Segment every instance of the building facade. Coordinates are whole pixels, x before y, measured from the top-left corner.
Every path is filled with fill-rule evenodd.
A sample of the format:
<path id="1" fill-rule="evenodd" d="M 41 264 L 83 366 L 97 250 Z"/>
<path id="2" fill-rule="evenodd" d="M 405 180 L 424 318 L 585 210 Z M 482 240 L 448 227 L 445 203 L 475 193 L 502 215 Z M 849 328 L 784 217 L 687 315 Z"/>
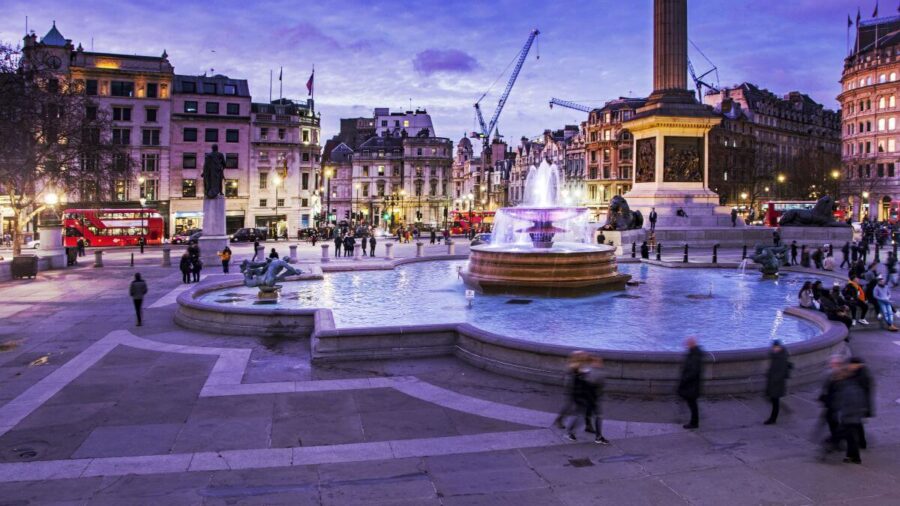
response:
<path id="1" fill-rule="evenodd" d="M 622 195 L 631 189 L 633 170 L 633 138 L 631 133 L 621 125 L 633 116 L 638 108 L 642 107 L 647 101 L 643 98 L 620 97 L 591 112 L 584 127 L 585 133 L 584 149 L 585 157 L 584 196 L 581 203 L 592 210 L 592 220 L 604 221 L 610 200 L 617 195 Z"/>
<path id="2" fill-rule="evenodd" d="M 845 58 L 841 80 L 842 91 L 837 99 L 842 105 L 841 196 L 856 219 L 867 218 L 882 220 L 890 218 L 892 208 L 900 198 L 900 175 L 898 171 L 898 142 L 900 138 L 898 101 L 900 91 L 900 16 L 870 20 L 859 23 L 853 51 Z"/>

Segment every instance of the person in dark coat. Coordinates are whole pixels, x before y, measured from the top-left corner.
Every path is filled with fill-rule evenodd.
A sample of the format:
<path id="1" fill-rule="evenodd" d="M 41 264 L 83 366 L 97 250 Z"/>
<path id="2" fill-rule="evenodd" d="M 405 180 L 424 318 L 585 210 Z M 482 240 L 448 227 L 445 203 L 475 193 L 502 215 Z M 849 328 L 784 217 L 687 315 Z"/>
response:
<path id="1" fill-rule="evenodd" d="M 140 273 L 135 273 L 134 280 L 130 283 L 129 292 L 134 304 L 137 320 L 137 326 L 142 326 L 142 302 L 148 290 L 146 282 L 141 277 Z"/>
<path id="2" fill-rule="evenodd" d="M 861 442 L 858 438 L 862 432 L 862 419 L 866 416 L 867 397 L 860 381 L 854 378 L 848 364 L 844 369 L 842 374 L 836 385 L 837 409 L 840 438 L 846 441 L 846 455 L 844 459 L 845 463 L 861 464 L 861 460 L 859 451 Z"/>
<path id="3" fill-rule="evenodd" d="M 685 341 L 685 345 L 688 351 L 682 367 L 680 379 L 677 391 L 678 395 L 686 401 L 691 413 L 691 418 L 689 423 L 682 425 L 687 429 L 695 429 L 699 427 L 699 418 L 698 399 L 701 393 L 702 387 L 703 363 L 703 353 L 701 348 L 694 337 L 688 337 Z"/>
<path id="4" fill-rule="evenodd" d="M 797 265 L 798 261 L 797 262 L 798 248 L 797 243 L 795 239 L 791 244 L 790 249 L 790 254 L 791 258 L 790 261 L 790 265 Z"/>
<path id="5" fill-rule="evenodd" d="M 437 236 L 436 230 L 433 227 L 430 232 L 430 244 L 436 244 Z"/>
<path id="6" fill-rule="evenodd" d="M 199 256 L 198 256 L 191 259 L 191 271 L 193 278 L 193 282 L 200 282 L 200 275 L 203 265 L 201 260 Z"/>
<path id="7" fill-rule="evenodd" d="M 810 266 L 810 256 L 807 250 L 806 245 L 802 245 L 800 255 L 801 261 L 800 259 L 800 264 L 802 267 L 809 268 Z"/>
<path id="8" fill-rule="evenodd" d="M 339 234 L 335 233 L 334 239 L 335 257 L 340 257 L 342 253 L 343 238 Z"/>
<path id="9" fill-rule="evenodd" d="M 254 240 L 253 245 L 253 258 L 252 256 L 251 262 L 255 262 L 260 249 L 259 242 L 258 240 Z"/>
<path id="10" fill-rule="evenodd" d="M 650 249 L 648 244 L 647 241 L 643 241 L 641 246 L 640 249 L 641 258 L 644 259 L 649 259 L 650 257 Z"/>
<path id="11" fill-rule="evenodd" d="M 553 423 L 557 427 L 561 429 L 566 428 L 565 422 L 567 418 L 575 412 L 575 402 L 574 398 L 575 378 L 581 365 L 585 362 L 587 354 L 584 351 L 576 350 L 569 355 L 566 365 L 565 380 L 564 378 L 565 390 L 563 405 Z"/>
<path id="12" fill-rule="evenodd" d="M 655 207 L 653 207 L 650 212 L 648 217 L 650 225 L 650 232 L 654 232 L 658 217 L 658 213 L 656 212 Z"/>
<path id="13" fill-rule="evenodd" d="M 841 263 L 839 267 L 842 268 L 846 265 L 848 269 L 851 268 L 851 264 L 850 245 L 849 241 L 847 241 L 841 250 L 843 258 Z"/>
<path id="14" fill-rule="evenodd" d="M 375 256 L 375 248 L 377 243 L 376 239 L 374 235 L 372 235 L 369 239 L 370 255 L 368 256 L 373 257 Z"/>
<path id="15" fill-rule="evenodd" d="M 731 212 L 730 213 L 730 217 L 732 225 L 732 227 L 736 227 L 736 224 L 738 216 L 738 212 L 736 208 L 732 208 Z"/>
<path id="16" fill-rule="evenodd" d="M 849 374 L 849 378 L 857 382 L 864 393 L 865 399 L 865 412 L 863 417 L 870 418 L 874 416 L 874 388 L 872 376 L 868 368 L 862 359 L 858 357 L 850 357 L 848 368 Z M 860 449 L 867 449 L 867 442 L 864 429 L 864 425 L 860 423 L 857 428 L 857 442 Z"/>
<path id="17" fill-rule="evenodd" d="M 368 237 L 364 236 L 363 236 L 361 240 L 361 246 L 362 256 L 367 256 Z"/>
<path id="18" fill-rule="evenodd" d="M 85 242 L 84 238 L 79 238 L 77 244 L 77 248 L 78 256 L 82 256 L 81 257 L 85 256 Z"/>
<path id="19" fill-rule="evenodd" d="M 839 409 L 837 393 L 837 386 L 844 373 L 845 359 L 839 355 L 831 356 L 829 363 L 829 373 L 824 382 L 818 399 L 823 406 L 822 419 L 829 432 L 829 437 L 825 439 L 825 451 L 829 452 L 837 449 L 840 440 L 839 421 Z"/>
<path id="20" fill-rule="evenodd" d="M 186 251 L 182 256 L 180 260 L 179 268 L 182 273 L 183 277 L 183 283 L 191 283 L 191 258 Z"/>
<path id="21" fill-rule="evenodd" d="M 786 382 L 790 375 L 791 365 L 788 352 L 782 344 L 780 340 L 774 340 L 769 354 L 770 362 L 766 377 L 766 397 L 770 400 L 772 407 L 771 414 L 764 424 L 769 425 L 775 424 L 780 410 L 780 400 L 786 393 Z"/>
<path id="22" fill-rule="evenodd" d="M 275 248 L 273 248 L 275 247 L 271 248 L 270 254 L 268 256 L 269 259 L 273 259 L 276 260 L 280 258 Z"/>

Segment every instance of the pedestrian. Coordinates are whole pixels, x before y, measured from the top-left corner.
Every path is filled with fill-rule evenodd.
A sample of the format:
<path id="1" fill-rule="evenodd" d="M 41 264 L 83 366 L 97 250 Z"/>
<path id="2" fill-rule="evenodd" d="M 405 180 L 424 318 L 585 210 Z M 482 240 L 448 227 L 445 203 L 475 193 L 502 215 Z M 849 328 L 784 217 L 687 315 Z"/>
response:
<path id="1" fill-rule="evenodd" d="M 873 293 L 874 298 L 877 302 L 879 308 L 884 321 L 888 325 L 887 329 L 892 332 L 898 331 L 898 329 L 894 324 L 894 312 L 891 303 L 891 292 L 890 287 L 887 286 L 885 278 L 882 276 L 878 276 L 877 280 L 877 284 L 874 288 Z"/>
<path id="2" fill-rule="evenodd" d="M 850 258 L 850 244 L 848 240 L 841 249 L 842 254 L 843 258 L 841 263 L 839 267 L 842 268 L 846 265 L 848 269 L 851 267 Z"/>
<path id="3" fill-rule="evenodd" d="M 687 214 L 682 207 L 679 207 L 676 211 L 676 216 L 683 218 L 688 218 L 688 216 Z"/>
<path id="4" fill-rule="evenodd" d="M 581 365 L 585 361 L 587 356 L 586 352 L 579 350 L 571 352 L 566 363 L 566 370 L 564 378 L 564 399 L 562 407 L 553 423 L 557 427 L 565 430 L 567 418 L 575 413 L 575 402 L 574 398 L 575 378 Z"/>
<path id="5" fill-rule="evenodd" d="M 200 275 L 203 265 L 201 260 L 199 256 L 198 256 L 191 259 L 191 272 L 193 276 L 193 282 L 200 282 Z"/>
<path id="6" fill-rule="evenodd" d="M 585 431 L 595 433 L 595 443 L 606 445 L 610 443 L 602 435 L 602 419 L 600 415 L 600 396 L 602 392 L 604 381 L 602 373 L 602 361 L 597 357 L 586 356 L 575 371 L 572 380 L 572 401 L 577 412 L 577 416 L 570 416 L 566 424 L 566 439 L 573 441 L 577 440 L 573 430 L 578 422 L 579 415 L 583 416 L 585 421 Z"/>
<path id="7" fill-rule="evenodd" d="M 732 227 L 736 227 L 737 217 L 738 217 L 738 213 L 737 209 L 733 207 L 731 210 L 730 215 L 732 226 Z"/>
<path id="8" fill-rule="evenodd" d="M 367 246 L 368 240 L 367 236 L 364 235 L 361 240 L 361 244 L 362 256 L 367 256 Z"/>
<path id="9" fill-rule="evenodd" d="M 650 231 L 651 233 L 655 231 L 655 227 L 657 222 L 658 216 L 657 211 L 656 213 L 655 207 L 652 207 L 648 217 L 649 219 L 650 227 Z"/>
<path id="10" fill-rule="evenodd" d="M 781 243 L 781 238 L 780 229 L 776 228 L 773 232 L 773 242 L 775 246 L 779 246 Z"/>
<path id="11" fill-rule="evenodd" d="M 821 248 L 816 248 L 811 255 L 811 258 L 814 264 L 816 269 L 823 269 L 823 253 Z"/>
<path id="12" fill-rule="evenodd" d="M 848 364 L 849 378 L 857 382 L 862 390 L 865 398 L 865 410 L 863 416 L 865 418 L 872 418 L 874 415 L 874 388 L 872 376 L 868 368 L 862 359 L 858 357 L 851 357 Z M 867 449 L 867 442 L 864 429 L 864 424 L 860 423 L 858 427 L 857 442 L 860 449 Z"/>
<path id="13" fill-rule="evenodd" d="M 836 384 L 836 391 L 837 421 L 839 429 L 839 440 L 846 441 L 846 454 L 843 462 L 861 464 L 860 451 L 860 435 L 863 434 L 862 420 L 866 414 L 867 397 L 860 381 L 852 377 L 850 368 L 845 364 Z"/>
<path id="14" fill-rule="evenodd" d="M 835 271 L 835 259 L 831 253 L 826 253 L 825 257 L 822 263 L 823 267 L 823 270 L 828 271 Z"/>
<path id="15" fill-rule="evenodd" d="M 180 260 L 179 268 L 182 273 L 183 277 L 182 276 L 183 283 L 191 283 L 191 265 L 192 261 L 191 258 L 186 251 L 182 256 Z"/>
<path id="16" fill-rule="evenodd" d="M 643 241 L 640 250 L 642 259 L 649 259 L 650 257 L 650 249 L 647 241 Z"/>
<path id="17" fill-rule="evenodd" d="M 260 247 L 258 239 L 254 239 L 253 246 L 253 256 L 251 260 L 251 262 L 255 262 L 258 255 L 260 251 Z"/>
<path id="18" fill-rule="evenodd" d="M 335 250 L 335 257 L 341 257 L 343 242 L 343 238 L 336 232 L 333 239 Z"/>
<path id="19" fill-rule="evenodd" d="M 694 337 L 688 337 L 685 341 L 685 345 L 687 352 L 681 371 L 680 379 L 677 391 L 678 395 L 686 402 L 690 410 L 691 416 L 689 423 L 682 425 L 686 429 L 695 429 L 699 427 L 699 417 L 698 400 L 702 389 L 703 361 L 702 350 Z"/>
<path id="20" fill-rule="evenodd" d="M 218 253 L 219 258 L 221 259 L 223 271 L 224 275 L 229 273 L 229 266 L 232 255 L 232 252 L 228 246 L 226 245 L 222 251 Z"/>
<path id="21" fill-rule="evenodd" d="M 85 256 L 85 242 L 84 238 L 79 238 L 77 242 L 77 248 L 78 256 L 82 256 L 81 257 Z"/>
<path id="22" fill-rule="evenodd" d="M 851 264 L 855 264 L 858 260 L 859 256 L 859 250 L 858 245 L 855 241 L 850 245 L 851 263 Z"/>
<path id="23" fill-rule="evenodd" d="M 436 231 L 433 227 L 430 231 L 430 244 L 436 244 L 437 238 L 437 233 Z"/>
<path id="24" fill-rule="evenodd" d="M 134 278 L 129 287 L 129 293 L 133 301 L 137 319 L 137 326 L 142 326 L 142 302 L 148 290 L 146 282 L 141 277 L 140 273 L 135 273 Z"/>
<path id="25" fill-rule="evenodd" d="M 798 249 L 796 240 L 793 240 L 790 247 L 790 254 L 791 258 L 790 261 L 790 265 L 797 265 L 797 261 Z"/>
<path id="26" fill-rule="evenodd" d="M 270 252 L 268 256 L 269 260 L 270 259 L 276 260 L 280 258 L 279 255 L 274 247 L 272 247 Z"/>
<path id="27" fill-rule="evenodd" d="M 374 234 L 369 238 L 370 257 L 375 257 L 376 238 Z"/>
<path id="28" fill-rule="evenodd" d="M 772 425 L 776 423 L 780 410 L 780 400 L 786 393 L 786 382 L 789 377 L 792 366 L 787 349 L 783 346 L 781 341 L 776 339 L 772 341 L 772 346 L 769 353 L 769 358 L 770 362 L 766 377 L 766 396 L 770 401 L 772 407 L 770 417 L 763 423 L 766 425 Z"/>
<path id="29" fill-rule="evenodd" d="M 823 407 L 821 419 L 823 425 L 827 427 L 829 435 L 823 442 L 825 454 L 837 449 L 840 440 L 839 411 L 837 392 L 837 386 L 844 373 L 844 357 L 837 355 L 833 355 L 829 361 L 829 372 L 823 384 L 820 395 L 818 399 Z"/>
<path id="30" fill-rule="evenodd" d="M 812 288 L 812 284 L 810 281 L 806 281 L 802 286 L 798 294 L 799 303 L 800 307 L 807 309 L 817 309 L 815 299 Z"/>
<path id="31" fill-rule="evenodd" d="M 800 255 L 800 263 L 801 267 L 808 268 L 810 267 L 810 256 L 807 250 L 806 245 L 802 245 Z"/>
<path id="32" fill-rule="evenodd" d="M 605 235 L 601 229 L 598 233 L 597 240 L 597 244 L 603 245 L 606 241 L 606 239 Z"/>
<path id="33" fill-rule="evenodd" d="M 315 247 L 318 239 L 318 232 L 314 229 L 310 234 L 310 236 L 309 236 L 312 247 Z"/>

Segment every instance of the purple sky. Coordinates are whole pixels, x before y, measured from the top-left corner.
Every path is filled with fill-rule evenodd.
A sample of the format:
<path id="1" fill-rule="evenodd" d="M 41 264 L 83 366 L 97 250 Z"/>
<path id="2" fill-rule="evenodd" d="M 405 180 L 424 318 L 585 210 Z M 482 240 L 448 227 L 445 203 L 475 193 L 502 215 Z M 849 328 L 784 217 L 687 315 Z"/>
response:
<path id="1" fill-rule="evenodd" d="M 475 128 L 472 104 L 516 55 L 534 26 L 540 29 L 538 61 L 534 46 L 499 121 L 500 132 L 510 141 L 586 119 L 585 113 L 547 106 L 551 96 L 594 105 L 621 95 L 646 96 L 651 90 L 652 0 L 601 0 L 560 2 L 496 0 L 490 2 L 365 0 L 291 1 L 182 0 L 172 4 L 150 2 L 34 0 L 6 3 L 0 27 L 0 40 L 20 42 L 27 14 L 30 27 L 42 37 L 55 19 L 62 35 L 97 51 L 158 55 L 166 48 L 178 74 L 200 74 L 207 70 L 249 80 L 256 101 L 268 99 L 269 69 L 275 69 L 274 95 L 278 95 L 277 68 L 284 66 L 284 96 L 304 99 L 311 66 L 316 65 L 316 107 L 322 114 L 325 137 L 336 133 L 339 117 L 368 116 L 375 106 L 394 108 L 425 107 L 431 112 L 438 135 L 456 139 Z M 797 89 L 834 109 L 846 47 L 846 17 L 861 5 L 864 18 L 870 17 L 875 0 L 858 4 L 852 0 L 689 0 L 690 37 L 718 67 L 722 86 L 749 80 L 778 94 Z M 482 105 L 489 118 L 506 81 L 504 75 Z M 894 0 L 881 1 L 881 15 L 895 14 Z M 691 49 L 697 71 L 704 72 L 709 65 Z"/>

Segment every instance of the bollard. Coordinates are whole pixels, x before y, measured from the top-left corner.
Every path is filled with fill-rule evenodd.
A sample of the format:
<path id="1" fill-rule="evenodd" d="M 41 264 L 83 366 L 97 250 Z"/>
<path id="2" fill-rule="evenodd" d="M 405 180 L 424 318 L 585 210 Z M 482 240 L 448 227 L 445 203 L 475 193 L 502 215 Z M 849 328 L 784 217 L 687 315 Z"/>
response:
<path id="1" fill-rule="evenodd" d="M 320 262 L 323 263 L 327 263 L 330 261 L 330 257 L 328 252 L 330 244 L 325 243 L 321 245 L 322 253 Z"/>
<path id="2" fill-rule="evenodd" d="M 162 250 L 163 254 L 161 266 L 165 267 L 171 267 L 171 247 L 165 246 Z"/>
<path id="3" fill-rule="evenodd" d="M 94 251 L 95 259 L 94 266 L 95 268 L 99 268 L 103 267 L 103 256 L 102 258 L 103 251 L 98 249 Z"/>
<path id="4" fill-rule="evenodd" d="M 134 265 L 134 254 L 135 253 L 131 252 L 130 257 L 130 266 L 133 267 Z"/>
<path id="5" fill-rule="evenodd" d="M 423 257 L 424 255 L 424 243 L 422 242 L 417 242 L 416 245 L 416 257 Z"/>
<path id="6" fill-rule="evenodd" d="M 360 261 L 361 259 L 361 245 L 357 244 L 354 244 L 353 249 L 353 260 L 356 261 Z"/>
<path id="7" fill-rule="evenodd" d="M 298 260 L 297 255 L 297 249 L 298 245 L 296 244 L 291 244 L 290 246 L 289 244 L 290 256 L 290 262 L 295 264 Z"/>
<path id="8" fill-rule="evenodd" d="M 385 258 L 388 259 L 393 259 L 393 255 L 392 248 L 394 244 L 389 242 L 388 241 L 385 245 Z"/>
<path id="9" fill-rule="evenodd" d="M 447 247 L 447 254 L 450 255 L 454 255 L 455 253 L 455 242 L 449 239 L 448 239 L 446 243 Z"/>
<path id="10" fill-rule="evenodd" d="M 689 248 L 688 244 L 685 244 L 684 246 L 683 259 L 683 263 L 688 263 L 689 255 Z"/>
<path id="11" fill-rule="evenodd" d="M 637 252 L 636 242 L 634 242 L 632 243 L 631 254 L 631 258 L 636 258 L 636 250 Z"/>
<path id="12" fill-rule="evenodd" d="M 742 260 L 746 259 L 747 257 L 747 246 L 745 245 L 743 245 L 742 252 Z"/>
<path id="13" fill-rule="evenodd" d="M 662 245 L 661 243 L 657 243 L 656 254 L 656 259 L 657 261 L 661 261 L 662 249 Z"/>
<path id="14" fill-rule="evenodd" d="M 712 262 L 713 264 L 717 264 L 717 251 L 719 247 L 719 244 L 714 244 L 713 249 L 712 258 Z"/>

